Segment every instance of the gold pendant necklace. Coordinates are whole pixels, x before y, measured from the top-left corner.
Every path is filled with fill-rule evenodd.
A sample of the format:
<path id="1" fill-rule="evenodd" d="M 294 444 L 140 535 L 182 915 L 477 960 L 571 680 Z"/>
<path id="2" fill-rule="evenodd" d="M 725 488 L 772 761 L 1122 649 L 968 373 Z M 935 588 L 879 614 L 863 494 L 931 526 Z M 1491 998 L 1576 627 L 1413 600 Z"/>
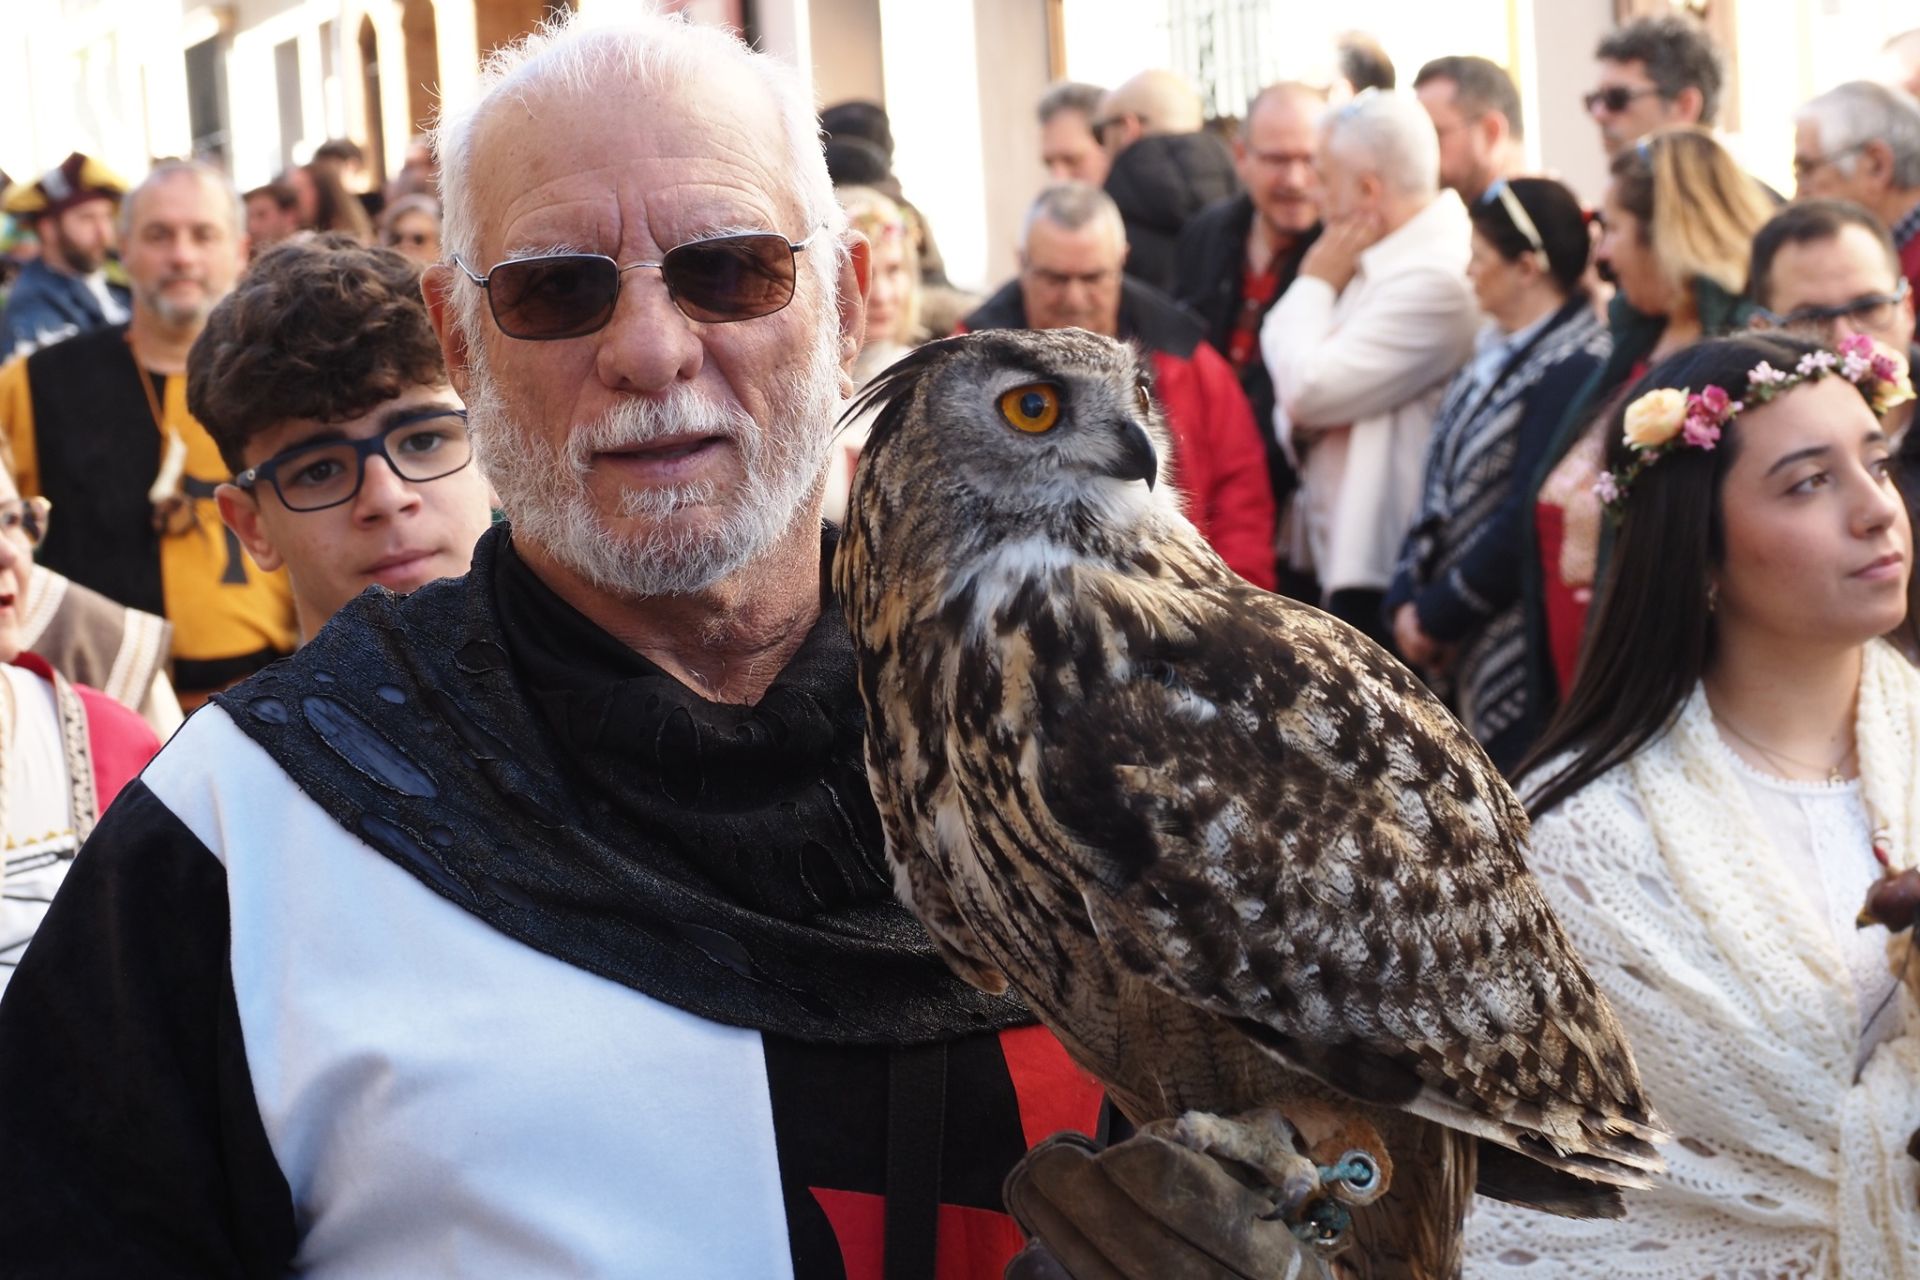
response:
<path id="1" fill-rule="evenodd" d="M 1720 713 L 1709 709 L 1713 719 L 1742 742 L 1760 752 L 1777 767 L 1784 765 L 1790 770 L 1812 771 L 1825 774 L 1825 781 L 1832 785 L 1848 780 L 1843 769 L 1856 753 L 1857 745 L 1851 745 L 1838 760 L 1826 766 L 1796 759 L 1766 746 L 1743 732 Z"/>

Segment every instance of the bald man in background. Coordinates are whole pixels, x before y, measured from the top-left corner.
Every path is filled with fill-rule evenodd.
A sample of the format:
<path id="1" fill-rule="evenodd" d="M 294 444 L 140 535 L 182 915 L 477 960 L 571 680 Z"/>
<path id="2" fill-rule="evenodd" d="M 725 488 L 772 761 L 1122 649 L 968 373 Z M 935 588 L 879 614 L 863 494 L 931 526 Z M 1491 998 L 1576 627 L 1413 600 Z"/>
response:
<path id="1" fill-rule="evenodd" d="M 1121 210 L 1129 248 L 1126 273 L 1163 290 L 1175 291 L 1176 241 L 1189 218 L 1210 203 L 1240 190 L 1231 153 L 1218 137 L 1202 131 L 1204 116 L 1200 97 L 1186 81 L 1171 71 L 1155 69 L 1141 72 L 1107 94 L 1095 123 L 1095 135 L 1113 159 L 1104 188 Z"/>

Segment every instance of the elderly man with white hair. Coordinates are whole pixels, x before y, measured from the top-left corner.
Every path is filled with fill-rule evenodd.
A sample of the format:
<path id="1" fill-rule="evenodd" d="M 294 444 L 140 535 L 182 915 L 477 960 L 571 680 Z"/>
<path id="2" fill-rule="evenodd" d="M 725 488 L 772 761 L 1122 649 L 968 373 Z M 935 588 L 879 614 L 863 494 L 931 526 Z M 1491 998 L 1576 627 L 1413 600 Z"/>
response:
<path id="1" fill-rule="evenodd" d="M 834 202 L 809 102 L 795 75 L 722 32 L 621 9 L 599 26 L 568 19 L 493 57 L 475 102 L 449 111 L 438 136 L 449 258 L 423 284 L 475 447 L 512 520 L 480 538 L 469 575 L 398 596 L 374 587 L 341 610 L 297 655 L 228 692 L 191 719 L 93 832 L 0 1006 L 0 1179 L 7 1276 L 272 1277 L 1000 1277 L 1022 1238 L 1001 1207 L 1001 1183 L 1032 1142 L 1056 1129 L 1098 1130 L 1101 1094 L 1017 1001 L 978 992 L 952 975 L 893 894 L 880 824 L 867 787 L 851 640 L 821 571 L 834 535 L 818 519 L 829 443 L 862 327 L 869 252 Z"/>
<path id="2" fill-rule="evenodd" d="M 1274 430 L 1302 478 L 1283 523 L 1282 550 L 1293 569 L 1316 576 L 1325 608 L 1386 644 L 1390 641 L 1382 611 L 1399 546 L 1418 504 L 1427 439 L 1444 385 L 1470 354 L 1479 316 L 1466 276 L 1470 229 L 1463 206 L 1438 186 L 1439 148 L 1430 118 L 1412 95 L 1369 90 L 1330 114 L 1322 126 L 1318 160 L 1326 231 L 1306 254 L 1298 276 L 1263 322 L 1260 345 L 1275 385 Z"/>
<path id="3" fill-rule="evenodd" d="M 1901 270 L 1911 289 L 1920 289 L 1920 104 L 1903 91 L 1864 80 L 1841 85 L 1808 101 L 1797 113 L 1794 164 L 1797 198 L 1845 199 L 1866 208 L 1889 229 L 1899 254 Z"/>

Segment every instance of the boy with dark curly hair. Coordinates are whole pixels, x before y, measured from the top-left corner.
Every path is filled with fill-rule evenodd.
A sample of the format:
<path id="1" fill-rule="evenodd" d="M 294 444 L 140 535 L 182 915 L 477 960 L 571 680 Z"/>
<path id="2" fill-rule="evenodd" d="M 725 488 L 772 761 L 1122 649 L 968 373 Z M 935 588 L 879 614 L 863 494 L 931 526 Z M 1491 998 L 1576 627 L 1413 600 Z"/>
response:
<path id="1" fill-rule="evenodd" d="M 490 522 L 490 490 L 472 459 L 463 406 L 451 386 L 419 289 L 417 265 L 398 254 L 335 234 L 278 246 L 263 256 L 212 313 L 188 360 L 188 401 L 235 475 L 215 493 L 223 519 L 262 568 L 288 570 L 303 639 L 311 637 L 338 609 L 370 585 L 405 593 L 435 579 L 465 574 L 474 543 Z"/>

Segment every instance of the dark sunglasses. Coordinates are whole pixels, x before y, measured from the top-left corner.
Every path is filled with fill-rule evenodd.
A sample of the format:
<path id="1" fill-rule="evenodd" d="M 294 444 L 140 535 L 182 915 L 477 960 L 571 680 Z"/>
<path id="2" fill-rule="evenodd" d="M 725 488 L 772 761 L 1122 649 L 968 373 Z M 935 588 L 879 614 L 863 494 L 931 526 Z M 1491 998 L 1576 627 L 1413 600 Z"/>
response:
<path id="1" fill-rule="evenodd" d="M 1902 278 L 1892 292 L 1864 295 L 1840 304 L 1825 306 L 1803 306 L 1783 315 L 1764 308 L 1756 308 L 1757 316 L 1775 328 L 1823 339 L 1830 336 L 1837 321 L 1847 319 L 1857 328 L 1873 331 L 1885 329 L 1893 322 L 1896 308 L 1909 292 L 1909 283 Z"/>
<path id="2" fill-rule="evenodd" d="M 806 239 L 795 243 L 776 233 L 728 235 L 692 241 L 669 249 L 661 260 L 620 265 L 613 259 L 599 254 L 559 254 L 508 260 L 495 265 L 485 276 L 476 274 L 456 253 L 452 260 L 474 284 L 487 291 L 493 319 L 504 335 L 533 342 L 581 337 L 604 328 L 612 318 L 624 273 L 642 268 L 659 269 L 672 301 L 686 317 L 700 323 L 725 323 L 758 318 L 778 312 L 790 303 L 796 290 L 797 257 L 824 228 L 818 226 Z"/>
<path id="3" fill-rule="evenodd" d="M 1633 89 L 1622 86 L 1611 86 L 1604 89 L 1591 92 L 1584 96 L 1583 101 L 1586 110 L 1591 114 L 1597 107 L 1603 107 L 1610 115 L 1625 111 L 1636 99 L 1657 94 L 1661 91 L 1656 87 Z"/>
<path id="4" fill-rule="evenodd" d="M 340 439 L 307 443 L 293 447 L 233 477 L 234 485 L 251 493 L 263 479 L 270 483 L 283 506 L 292 511 L 311 512 L 341 505 L 356 497 L 363 483 L 366 465 L 370 457 L 382 457 L 397 477 L 415 483 L 436 480 L 465 468 L 473 460 L 464 409 L 435 406 L 397 417 L 379 434 L 359 440 Z"/>

